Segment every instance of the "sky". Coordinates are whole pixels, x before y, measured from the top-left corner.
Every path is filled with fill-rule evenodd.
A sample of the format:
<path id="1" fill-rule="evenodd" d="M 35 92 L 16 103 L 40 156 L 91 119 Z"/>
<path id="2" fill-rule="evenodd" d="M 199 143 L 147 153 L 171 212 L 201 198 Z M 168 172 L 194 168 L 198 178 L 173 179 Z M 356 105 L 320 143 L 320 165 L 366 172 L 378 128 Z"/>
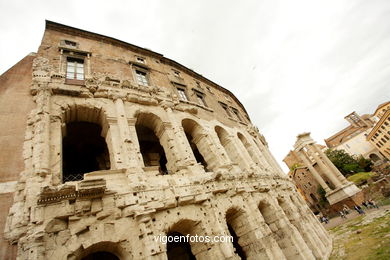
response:
<path id="1" fill-rule="evenodd" d="M 287 169 L 282 160 L 292 148 L 298 134 L 308 131 L 319 144 L 324 144 L 324 140 L 349 125 L 343 117 L 354 111 L 360 114 L 373 113 L 378 105 L 390 100 L 390 0 L 256 0 L 252 1 L 214 0 L 167 0 L 161 1 L 107 0 L 83 1 L 77 0 L 57 1 L 0 0 L 0 75 L 29 53 L 37 51 L 44 32 L 45 19 L 108 36 L 142 47 L 150 49 L 178 62 L 231 91 L 245 107 L 253 124 L 257 126 L 268 142 L 271 152 L 287 173 Z"/>

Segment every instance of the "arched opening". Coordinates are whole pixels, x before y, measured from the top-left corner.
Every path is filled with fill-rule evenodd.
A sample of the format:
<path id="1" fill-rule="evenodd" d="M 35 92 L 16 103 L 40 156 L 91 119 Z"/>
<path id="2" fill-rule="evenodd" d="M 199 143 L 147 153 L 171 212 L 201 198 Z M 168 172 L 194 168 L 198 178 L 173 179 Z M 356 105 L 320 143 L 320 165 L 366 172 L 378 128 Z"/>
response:
<path id="1" fill-rule="evenodd" d="M 175 259 L 184 260 L 192 260 L 198 258 L 202 258 L 202 254 L 207 253 L 207 248 L 205 243 L 200 238 L 202 235 L 204 238 L 204 229 L 200 221 L 196 221 L 188 219 L 182 219 L 171 226 L 166 232 L 167 236 L 167 256 L 168 260 L 177 260 Z"/>
<path id="2" fill-rule="evenodd" d="M 244 161 L 241 157 L 238 151 L 230 137 L 227 131 L 223 128 L 219 126 L 215 126 L 215 133 L 216 131 L 218 137 L 221 144 L 224 148 L 228 156 L 232 162 L 239 165 L 242 169 L 246 168 L 246 165 Z"/>
<path id="3" fill-rule="evenodd" d="M 202 165 L 207 172 L 211 169 L 208 169 L 208 165 L 205 159 L 206 155 L 204 156 L 200 150 L 205 151 L 205 147 L 202 143 L 202 139 L 201 141 L 200 138 L 196 139 L 200 135 L 202 134 L 202 130 L 201 126 L 194 121 L 189 119 L 184 119 L 182 122 L 182 126 L 186 135 L 188 141 L 195 158 L 197 162 L 198 163 Z"/>
<path id="4" fill-rule="evenodd" d="M 127 260 L 132 259 L 131 254 L 122 247 L 120 243 L 116 243 L 108 241 L 103 241 L 94 244 L 86 248 L 84 248 L 81 246 L 75 251 L 68 255 L 66 259 L 85 260 Z"/>
<path id="5" fill-rule="evenodd" d="M 167 235 L 167 256 L 168 260 L 194 260 L 196 259 L 192 252 L 191 251 L 191 247 L 189 241 L 187 241 L 187 237 L 182 234 L 178 232 L 172 232 Z"/>
<path id="6" fill-rule="evenodd" d="M 82 180 L 85 173 L 94 171 L 110 169 L 110 160 L 107 145 L 105 139 L 101 136 L 102 130 L 101 126 L 99 124 L 82 121 L 78 121 L 74 122 L 66 123 L 66 133 L 63 139 L 63 182 Z"/>
<path id="7" fill-rule="evenodd" d="M 244 136 L 243 134 L 239 133 L 237 133 L 237 135 L 239 139 L 245 148 L 252 159 L 254 163 L 259 164 L 260 164 L 259 158 L 258 157 L 255 153 L 252 146 Z"/>
<path id="8" fill-rule="evenodd" d="M 120 260 L 117 256 L 111 253 L 102 251 L 98 251 L 90 254 L 82 258 L 81 260 Z"/>
<path id="9" fill-rule="evenodd" d="M 237 230 L 241 229 L 243 231 L 243 227 L 240 227 L 240 223 L 243 223 L 243 216 L 242 212 L 233 208 L 232 208 L 227 211 L 226 216 L 226 223 L 230 234 L 233 238 L 233 246 L 235 250 L 235 252 L 240 258 L 244 260 L 248 258 L 242 246 L 240 245 L 239 240 L 241 234 L 237 234 L 236 231 Z"/>
<path id="10" fill-rule="evenodd" d="M 376 162 L 380 160 L 380 157 L 376 154 L 373 153 L 369 155 L 369 158 L 374 162 Z"/>
<path id="11" fill-rule="evenodd" d="M 167 165 L 167 159 L 164 148 L 161 144 L 158 136 L 157 135 L 158 131 L 162 131 L 162 121 L 156 116 L 152 114 L 146 113 L 142 113 L 138 115 L 135 127 L 139 143 L 140 149 L 145 166 L 150 168 L 154 167 L 162 174 L 168 174 Z"/>

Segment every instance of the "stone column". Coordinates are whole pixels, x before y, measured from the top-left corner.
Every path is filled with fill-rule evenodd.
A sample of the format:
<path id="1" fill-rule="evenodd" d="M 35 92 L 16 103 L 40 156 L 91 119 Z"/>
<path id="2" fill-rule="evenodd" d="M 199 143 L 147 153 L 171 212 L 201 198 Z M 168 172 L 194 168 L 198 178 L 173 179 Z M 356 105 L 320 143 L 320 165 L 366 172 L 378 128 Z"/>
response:
<path id="1" fill-rule="evenodd" d="M 326 154 L 321 151 L 318 147 L 314 145 L 314 149 L 318 152 L 320 156 L 323 160 L 325 164 L 329 167 L 338 179 L 342 184 L 347 184 L 348 182 L 348 181 L 340 172 L 337 168 L 330 160 L 326 155 Z"/>
<path id="2" fill-rule="evenodd" d="M 331 169 L 326 165 L 324 163 L 321 159 L 316 153 L 315 149 L 312 147 L 316 145 L 311 144 L 306 146 L 308 147 L 307 148 L 310 153 L 310 154 L 318 164 L 322 171 L 332 182 L 336 188 L 338 188 L 342 185 L 338 178 L 334 175 Z"/>
<path id="3" fill-rule="evenodd" d="M 129 158 L 130 156 L 130 150 L 129 139 L 130 141 L 129 129 L 127 119 L 125 112 L 124 104 L 122 99 L 118 97 L 114 101 L 117 117 L 117 124 L 119 135 L 119 141 L 121 150 L 122 164 L 124 168 L 129 168 L 130 166 Z"/>
<path id="4" fill-rule="evenodd" d="M 267 160 L 263 154 L 263 153 L 257 145 L 255 141 L 251 138 L 249 138 L 249 141 L 248 141 L 254 154 L 258 156 L 257 157 L 260 167 L 268 171 L 272 170 L 271 169 L 271 167 Z"/>
<path id="5" fill-rule="evenodd" d="M 254 169 L 257 167 L 255 159 L 249 154 L 249 152 L 245 146 L 237 136 L 229 135 L 229 139 L 233 140 L 234 141 L 236 146 L 239 150 L 238 150 L 241 157 L 241 158 L 247 162 L 249 168 L 247 169 Z"/>
<path id="6" fill-rule="evenodd" d="M 313 253 L 317 259 L 321 259 L 326 253 L 326 249 L 320 238 L 317 236 L 316 232 L 312 229 L 311 225 L 302 219 L 299 211 L 292 202 L 287 199 L 283 202 L 283 207 L 281 204 L 280 206 L 289 220 L 296 228 L 300 233 L 302 237 Z"/>
<path id="7" fill-rule="evenodd" d="M 50 142 L 54 145 L 50 145 L 50 166 L 52 177 L 52 185 L 58 185 L 62 183 L 61 173 L 63 169 L 62 164 L 63 166 L 62 155 L 61 157 L 62 151 L 63 135 L 63 131 L 62 127 L 63 127 L 60 116 L 51 116 L 50 137 Z"/>
<path id="8" fill-rule="evenodd" d="M 302 160 L 306 167 L 308 167 L 310 171 L 313 175 L 316 180 L 321 186 L 325 191 L 327 193 L 331 191 L 331 190 L 327 184 L 325 182 L 320 175 L 315 169 L 312 165 L 310 161 L 306 158 L 305 154 L 301 151 L 297 151 L 297 153 L 298 157 Z"/>
<path id="9" fill-rule="evenodd" d="M 283 172 L 283 171 L 279 165 L 276 161 L 275 159 L 269 151 L 267 147 L 260 141 L 260 145 L 259 143 L 258 146 L 261 152 L 264 156 L 266 160 L 271 167 L 275 172 L 281 176 L 285 177 L 286 176 Z"/>
<path id="10" fill-rule="evenodd" d="M 107 145 L 109 150 L 110 158 L 111 169 L 119 169 L 124 168 L 123 161 L 122 146 L 119 132 L 117 118 L 115 117 L 107 117 L 107 121 L 108 125 L 103 126 L 102 132 L 102 136 L 105 136 Z"/>
<path id="11" fill-rule="evenodd" d="M 42 176 L 43 177 L 50 173 L 50 106 L 51 90 L 47 82 L 38 82 L 36 87 L 37 87 L 36 99 L 37 107 L 35 111 L 34 120 L 33 154 L 32 158 L 34 173 Z"/>

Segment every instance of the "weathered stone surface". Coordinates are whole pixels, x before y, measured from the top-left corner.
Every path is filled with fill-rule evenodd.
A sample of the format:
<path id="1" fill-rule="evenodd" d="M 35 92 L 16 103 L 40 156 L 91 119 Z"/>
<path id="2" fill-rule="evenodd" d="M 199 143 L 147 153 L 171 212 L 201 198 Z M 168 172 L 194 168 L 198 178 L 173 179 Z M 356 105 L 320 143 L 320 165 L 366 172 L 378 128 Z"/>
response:
<path id="1" fill-rule="evenodd" d="M 32 67 L 29 98 L 37 104 L 25 121 L 23 153 L 24 167 L 14 193 L 14 203 L 10 209 L 5 230 L 6 239 L 17 244 L 19 259 L 81 259 L 94 252 L 106 251 L 116 255 L 121 259 L 166 259 L 167 245 L 155 240 L 155 235 L 167 235 L 177 232 L 185 235 L 210 237 L 233 234 L 248 259 L 326 259 L 331 249 L 331 241 L 326 232 L 292 188 L 291 182 L 285 177 L 269 151 L 265 139 L 250 121 L 243 106 L 230 92 L 189 69 L 156 53 L 106 37 L 47 21 L 47 29 Z M 198 259 L 236 259 L 241 255 L 232 243 L 190 242 L 191 252 Z"/>

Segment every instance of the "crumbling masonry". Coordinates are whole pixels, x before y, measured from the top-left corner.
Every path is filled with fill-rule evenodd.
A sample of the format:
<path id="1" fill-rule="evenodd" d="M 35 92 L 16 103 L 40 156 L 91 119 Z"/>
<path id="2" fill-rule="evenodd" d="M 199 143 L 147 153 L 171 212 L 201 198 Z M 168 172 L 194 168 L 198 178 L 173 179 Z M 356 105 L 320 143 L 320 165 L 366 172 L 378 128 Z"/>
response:
<path id="1" fill-rule="evenodd" d="M 23 148 L 24 168 L 15 187 L 13 204 L 9 211 L 4 234 L 9 243 L 17 245 L 17 259 L 50 259 L 67 260 L 100 258 L 125 260 L 133 259 L 327 259 L 331 250 L 331 239 L 300 197 L 289 179 L 285 176 L 268 149 L 265 139 L 251 123 L 243 106 L 230 92 L 191 70 L 157 53 L 108 37 L 47 21 L 45 33 L 37 54 L 31 59 L 32 73 L 30 97 L 36 104 L 28 116 Z M 154 240 L 155 235 L 187 235 L 185 234 L 211 236 L 232 235 L 237 243 L 212 243 L 164 244 Z"/>

